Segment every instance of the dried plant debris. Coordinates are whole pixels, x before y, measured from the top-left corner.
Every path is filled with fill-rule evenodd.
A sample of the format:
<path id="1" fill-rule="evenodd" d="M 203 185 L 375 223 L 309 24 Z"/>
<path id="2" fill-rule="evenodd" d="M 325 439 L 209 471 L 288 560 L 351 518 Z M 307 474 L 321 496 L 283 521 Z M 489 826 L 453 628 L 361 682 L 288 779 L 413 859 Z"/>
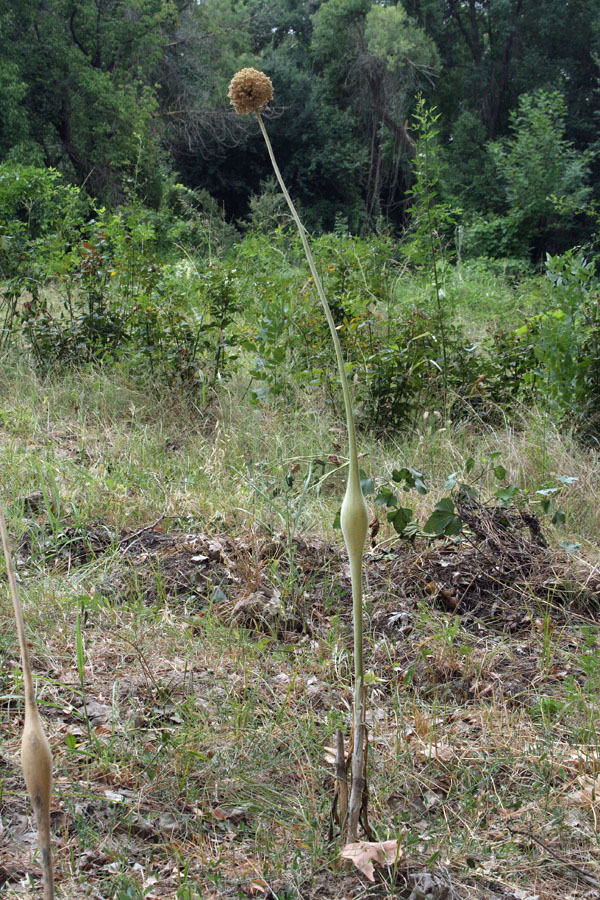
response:
<path id="1" fill-rule="evenodd" d="M 458 504 L 458 511 L 466 526 L 464 538 L 398 556 L 391 567 L 392 582 L 399 586 L 403 597 L 428 600 L 440 608 L 465 617 L 481 618 L 504 629 L 515 630 L 529 625 L 531 620 L 527 612 L 527 602 L 537 601 L 559 614 L 561 606 L 578 608 L 595 618 L 600 614 L 600 571 L 586 568 L 576 562 L 562 549 L 549 548 L 537 517 L 532 513 L 506 509 L 500 506 L 481 504 L 463 494 Z"/>
<path id="2" fill-rule="evenodd" d="M 162 598 L 181 599 L 210 607 L 240 624 L 260 630 L 276 627 L 291 634 L 311 633 L 332 608 L 346 617 L 351 608 L 349 567 L 336 544 L 316 538 L 297 537 L 290 545 L 283 536 L 242 536 L 166 530 L 158 524 L 135 532 L 116 532 L 102 522 L 83 527 L 67 522 L 40 525 L 37 521 L 24 534 L 16 551 L 20 571 L 41 568 L 64 571 L 91 562 L 110 550 L 115 552 L 99 590 L 112 599 L 141 594 L 148 604 Z M 365 579 L 376 628 L 401 635 L 412 631 L 412 612 L 420 602 L 461 617 L 465 625 L 476 619 L 500 630 L 518 631 L 531 626 L 530 604 L 549 608 L 558 620 L 562 609 L 579 610 L 594 620 L 600 617 L 600 572 L 586 567 L 559 548 L 549 548 L 535 514 L 481 504 L 463 495 L 458 510 L 466 525 L 464 537 L 442 544 L 372 548 L 365 558 Z"/>
<path id="3" fill-rule="evenodd" d="M 85 526 L 68 521 L 31 521 L 16 548 L 17 568 L 44 568 L 54 573 L 67 572 L 72 568 L 86 564 L 101 556 L 109 549 L 115 538 L 113 529 L 103 523 L 91 523 Z"/>

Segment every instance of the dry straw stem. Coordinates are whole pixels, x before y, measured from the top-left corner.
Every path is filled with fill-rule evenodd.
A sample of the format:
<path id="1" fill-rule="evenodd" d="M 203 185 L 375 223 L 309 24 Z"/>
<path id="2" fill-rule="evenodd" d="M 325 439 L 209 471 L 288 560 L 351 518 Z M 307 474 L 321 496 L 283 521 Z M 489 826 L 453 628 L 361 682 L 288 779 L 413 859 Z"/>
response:
<path id="1" fill-rule="evenodd" d="M 41 853 L 44 890 L 44 900 L 53 900 L 54 895 L 50 824 L 50 800 L 52 784 L 52 758 L 49 743 L 43 729 L 37 706 L 26 640 L 22 610 L 18 595 L 16 580 L 11 559 L 7 527 L 3 511 L 0 506 L 0 530 L 9 584 L 13 605 L 21 654 L 25 691 L 25 720 L 21 748 L 22 767 L 25 780 L 37 821 L 39 846 Z"/>
<path id="2" fill-rule="evenodd" d="M 264 73 L 246 69 L 237 73 L 231 82 L 229 96 L 238 112 L 255 112 L 276 177 L 298 229 L 313 279 L 332 337 L 343 395 L 347 427 L 349 450 L 349 467 L 347 487 L 341 509 L 340 522 L 350 561 L 353 603 L 355 681 L 354 690 L 354 736 L 352 758 L 352 784 L 348 807 L 348 820 L 344 829 L 348 842 L 356 841 L 363 800 L 366 789 L 364 774 L 364 757 L 366 737 L 364 690 L 362 569 L 364 548 L 368 525 L 367 510 L 361 488 L 354 417 L 345 364 L 337 331 L 308 242 L 305 230 L 279 170 L 260 112 L 272 97 L 272 84 Z"/>

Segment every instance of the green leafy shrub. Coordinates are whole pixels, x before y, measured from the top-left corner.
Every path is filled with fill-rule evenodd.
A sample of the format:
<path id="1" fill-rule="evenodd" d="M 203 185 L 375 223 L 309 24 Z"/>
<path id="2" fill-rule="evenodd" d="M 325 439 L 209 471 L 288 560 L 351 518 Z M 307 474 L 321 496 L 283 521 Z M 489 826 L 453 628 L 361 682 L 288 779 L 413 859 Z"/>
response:
<path id="1" fill-rule="evenodd" d="M 54 223 L 57 216 L 39 216 L 44 228 L 36 239 L 21 225 L 25 250 L 21 263 L 21 272 L 8 283 L 4 296 L 12 301 L 11 316 L 5 313 L 4 334 L 19 331 L 38 368 L 45 371 L 52 368 L 87 364 L 124 354 L 143 378 L 149 372 L 155 380 L 184 383 L 190 390 L 224 377 L 236 358 L 239 341 L 235 318 L 240 306 L 235 269 L 218 264 L 197 268 L 192 264 L 174 264 L 164 260 L 162 225 L 155 214 L 136 203 L 113 212 L 97 209 L 95 217 L 84 223 L 82 217 L 70 220 L 70 248 L 45 257 L 45 268 L 36 271 L 30 261 L 43 240 L 54 241 L 53 231 L 47 239 L 47 222 Z"/>
<path id="2" fill-rule="evenodd" d="M 15 164 L 3 163 L 0 168 L 0 350 L 10 343 L 18 321 L 19 299 L 26 292 L 31 303 L 38 304 L 41 292 L 46 284 L 68 272 L 73 262 L 74 248 L 79 239 L 79 231 L 89 212 L 89 203 L 78 188 L 67 184 L 59 173 L 53 170 Z"/>
<path id="3" fill-rule="evenodd" d="M 393 321 L 388 331 L 389 340 L 377 343 L 366 362 L 364 382 L 359 384 L 361 419 L 366 426 L 382 431 L 414 425 L 424 412 L 436 410 L 444 415 L 447 394 L 457 403 L 468 400 L 472 384 L 476 382 L 479 372 L 477 358 L 466 349 L 466 342 L 457 328 L 447 327 L 445 334 L 445 359 L 437 314 L 414 308 Z"/>
<path id="4" fill-rule="evenodd" d="M 510 411 L 514 404 L 526 396 L 534 397 L 538 375 L 535 348 L 532 334 L 518 329 L 503 329 L 488 335 L 481 349 L 481 373 L 476 387 L 482 402 L 475 403 L 475 397 L 471 397 L 473 405 L 480 411 L 483 406 L 486 411 L 484 418 L 495 419 L 494 410 L 502 416 Z"/>
<path id="5" fill-rule="evenodd" d="M 578 215 L 585 211 L 591 191 L 588 183 L 593 151 L 578 151 L 565 137 L 567 108 L 563 95 L 557 91 L 539 90 L 521 95 L 517 109 L 510 113 L 510 135 L 499 141 L 487 145 L 489 159 L 495 168 L 498 187 L 496 206 L 482 213 L 474 212 L 465 226 L 463 245 L 464 256 L 473 257 L 483 256 L 500 259 L 507 257 L 530 257 L 539 260 L 546 248 L 563 248 L 573 242 L 573 233 Z"/>
<path id="6" fill-rule="evenodd" d="M 567 107 L 563 95 L 557 91 L 538 90 L 520 96 L 518 108 L 510 114 L 511 137 L 489 145 L 500 179 L 504 185 L 506 204 L 506 231 L 520 241 L 523 252 L 544 248 L 561 240 L 571 240 L 570 234 L 576 213 L 584 208 L 591 190 L 587 183 L 592 153 L 577 151 L 565 137 Z"/>
<path id="7" fill-rule="evenodd" d="M 464 229 L 462 249 L 466 257 L 471 258 L 485 257 L 494 260 L 525 255 L 527 247 L 523 245 L 523 240 L 520 233 L 519 224 L 515 217 L 489 213 L 485 215 L 474 215 Z"/>
<path id="8" fill-rule="evenodd" d="M 544 307 L 541 312 L 532 312 L 519 328 L 504 328 L 488 335 L 481 343 L 478 351 L 480 370 L 478 389 L 483 405 L 490 404 L 504 413 L 517 401 L 535 401 L 550 408 L 557 418 L 566 422 L 585 438 L 597 441 L 600 430 L 600 282 L 596 274 L 594 262 L 585 258 L 581 251 L 574 249 L 564 254 L 547 257 L 546 276 L 535 298 L 535 305 Z"/>
<path id="9" fill-rule="evenodd" d="M 600 285 L 593 260 L 587 260 L 581 252 L 575 249 L 561 255 L 547 257 L 547 274 L 552 286 L 551 296 L 552 308 L 530 319 L 518 332 L 529 337 L 532 343 L 538 365 L 539 384 L 543 394 L 562 417 L 569 419 L 582 434 L 596 439 L 600 431 Z"/>
<path id="10" fill-rule="evenodd" d="M 224 254 L 232 249 L 239 236 L 235 226 L 226 220 L 223 206 L 204 189 L 191 189 L 171 179 L 164 187 L 161 207 L 157 210 L 148 210 L 147 213 L 154 226 L 158 242 L 157 246 L 162 255 L 173 256 L 175 250 L 179 254 L 183 250 L 211 260 L 215 257 L 222 258 Z"/>
<path id="11" fill-rule="evenodd" d="M 500 451 L 494 451 L 487 457 L 467 459 L 462 470 L 450 473 L 446 478 L 442 490 L 443 496 L 437 501 L 426 520 L 421 524 L 417 519 L 411 506 L 403 506 L 406 496 L 414 490 L 421 495 L 428 495 L 430 488 L 423 473 L 412 467 L 393 469 L 390 478 L 382 482 L 374 499 L 375 504 L 387 510 L 386 517 L 400 537 L 412 541 L 418 536 L 430 539 L 459 536 L 466 525 L 460 514 L 461 498 L 469 498 L 483 504 L 501 509 L 539 512 L 549 517 L 553 525 L 562 525 L 565 521 L 565 513 L 558 501 L 559 495 L 569 485 L 578 480 L 573 476 L 556 476 L 540 485 L 523 487 L 510 482 Z M 510 528 L 512 523 L 506 518 L 505 527 Z"/>
<path id="12" fill-rule="evenodd" d="M 362 427 L 382 431 L 411 427 L 426 410 L 462 414 L 482 405 L 476 386 L 484 368 L 485 352 L 479 345 L 471 347 L 459 328 L 447 321 L 445 331 L 446 371 L 438 307 L 428 288 L 422 304 L 408 303 L 399 296 L 397 269 L 391 242 L 383 238 L 362 239 L 346 234 L 328 234 L 315 241 L 318 262 L 346 360 L 348 373 L 353 377 L 358 419 Z M 330 363 L 323 322 L 315 309 L 312 279 L 300 277 L 291 263 L 295 256 L 282 243 L 265 245 L 263 239 L 249 234 L 235 256 L 240 271 L 247 267 L 252 252 L 252 277 L 243 282 L 252 300 L 244 307 L 245 330 L 244 347 L 251 355 L 252 393 L 257 400 L 285 393 L 292 380 L 310 387 L 320 386 L 334 403 L 339 403 L 335 374 Z M 451 401 L 446 405 L 446 390 Z"/>
<path id="13" fill-rule="evenodd" d="M 261 182 L 259 194 L 252 194 L 249 201 L 250 209 L 249 219 L 251 231 L 267 235 L 279 228 L 287 228 L 292 222 L 285 199 L 278 186 L 276 178 L 270 177 Z"/>
<path id="14" fill-rule="evenodd" d="M 57 366 L 78 365 L 98 361 L 115 352 L 129 341 L 128 322 L 133 301 L 143 292 L 148 293 L 156 279 L 157 266 L 152 253 L 152 230 L 139 221 L 133 222 L 120 214 L 108 214 L 102 209 L 97 216 L 73 234 L 75 241 L 60 278 L 51 280 L 49 271 L 31 300 L 23 302 L 21 315 L 22 333 L 38 367 L 44 371 Z"/>
<path id="15" fill-rule="evenodd" d="M 77 186 L 69 185 L 56 170 L 9 163 L 0 164 L 0 225 L 3 235 L 10 235 L 12 229 L 24 239 L 34 240 L 45 237 L 59 237 L 68 241 L 73 235 L 73 231 L 81 225 L 90 204 Z"/>
<path id="16" fill-rule="evenodd" d="M 248 331 L 244 346 L 252 355 L 253 393 L 257 397 L 284 393 L 290 378 L 308 384 L 330 386 L 337 379 L 329 360 L 327 326 L 316 308 L 313 279 L 295 269 L 299 241 L 280 229 L 268 240 L 252 233 L 246 237 L 236 253 L 236 265 L 243 272 L 251 265 L 252 277 L 246 281 L 246 290 L 252 297 L 252 304 L 245 304 L 244 313 Z M 387 239 L 373 238 L 367 241 L 345 234 L 328 234 L 314 241 L 315 252 L 338 332 L 350 368 L 362 363 L 373 350 L 375 333 L 383 320 L 377 306 L 389 302 L 393 246 Z"/>

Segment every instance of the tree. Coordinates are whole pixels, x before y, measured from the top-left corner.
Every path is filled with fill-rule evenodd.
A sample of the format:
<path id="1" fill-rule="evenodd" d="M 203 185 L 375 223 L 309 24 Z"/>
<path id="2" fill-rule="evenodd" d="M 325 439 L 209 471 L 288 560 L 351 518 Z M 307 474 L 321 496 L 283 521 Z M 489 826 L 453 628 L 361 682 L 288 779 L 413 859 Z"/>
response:
<path id="1" fill-rule="evenodd" d="M 447 16 L 456 25 L 469 50 L 476 73 L 481 117 L 486 127 L 488 139 L 493 140 L 498 132 L 505 93 L 508 83 L 516 36 L 521 22 L 524 0 L 509 0 L 500 4 L 492 0 L 446 0 Z"/>
<path id="2" fill-rule="evenodd" d="M 26 113 L 23 107 L 23 102 L 27 92 L 27 85 L 20 78 L 18 67 L 12 61 L 0 61 L 0 159 L 6 156 L 12 147 L 25 144 L 29 136 L 29 126 Z M 0 43 L 2 40 L 2 33 L 0 29 Z"/>
<path id="3" fill-rule="evenodd" d="M 510 118 L 511 137 L 491 144 L 490 149 L 505 190 L 507 216 L 516 224 L 519 236 L 526 246 L 532 242 L 540 249 L 547 250 L 553 234 L 563 232 L 571 226 L 576 213 L 584 208 L 591 191 L 588 181 L 592 153 L 577 151 L 565 137 L 566 102 L 560 92 L 546 92 L 541 90 L 521 96 L 517 110 L 512 112 Z"/>
<path id="4" fill-rule="evenodd" d="M 406 122 L 415 91 L 421 86 L 431 84 L 439 63 L 436 47 L 424 32 L 411 21 L 402 5 L 381 6 L 368 0 L 325 0 L 313 18 L 314 29 L 312 49 L 332 98 L 339 104 L 351 109 L 368 141 L 370 156 L 365 185 L 367 213 L 371 216 L 380 212 L 380 203 L 388 214 L 397 202 L 402 159 L 413 153 L 414 147 Z"/>
<path id="5" fill-rule="evenodd" d="M 156 176 L 160 152 L 155 116 L 157 108 L 152 82 L 154 69 L 161 54 L 167 31 L 176 16 L 175 7 L 167 0 L 47 0 L 12 1 L 0 0 L 0 19 L 4 54 L 14 73 L 14 83 L 24 84 L 23 101 L 30 136 L 41 149 L 46 165 L 60 168 L 103 199 L 114 201 L 122 196 L 126 179 L 136 179 L 138 188 L 145 194 L 151 193 Z M 15 135 L 15 145 L 22 140 L 22 135 Z"/>
<path id="6" fill-rule="evenodd" d="M 440 0 L 403 0 L 407 10 L 435 42 L 442 60 L 443 78 L 439 79 L 436 102 L 441 110 L 445 129 L 449 131 L 457 117 L 464 111 L 477 112 L 485 126 L 487 140 L 494 140 L 508 128 L 508 112 L 514 108 L 521 94 L 538 89 L 560 89 L 564 94 L 568 105 L 567 129 L 578 144 L 592 142 L 595 131 L 594 115 L 599 103 L 594 87 L 598 72 L 598 51 L 600 47 L 600 8 L 596 0 Z"/>
<path id="7" fill-rule="evenodd" d="M 186 164 L 184 157 L 200 155 L 204 159 L 223 154 L 225 150 L 235 146 L 248 132 L 248 122 L 233 115 L 227 96 L 227 88 L 232 75 L 237 70 L 240 58 L 250 53 L 249 14 L 242 4 L 220 0 L 205 0 L 201 3 L 188 2 L 180 12 L 177 22 L 163 48 L 163 53 L 156 69 L 156 76 L 159 86 L 160 115 L 164 126 L 164 133 L 176 160 Z"/>

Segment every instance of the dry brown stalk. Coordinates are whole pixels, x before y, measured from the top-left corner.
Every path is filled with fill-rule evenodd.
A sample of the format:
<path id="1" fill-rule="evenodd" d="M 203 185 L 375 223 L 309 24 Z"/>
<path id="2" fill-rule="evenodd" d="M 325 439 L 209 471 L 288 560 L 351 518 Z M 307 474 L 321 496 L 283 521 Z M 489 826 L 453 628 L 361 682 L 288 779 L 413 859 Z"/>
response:
<path id="1" fill-rule="evenodd" d="M 50 747 L 38 712 L 25 634 L 23 616 L 10 551 L 8 533 L 3 511 L 0 506 L 0 530 L 10 590 L 12 599 L 21 655 L 25 692 L 25 719 L 21 747 L 21 754 L 23 773 L 36 818 L 38 831 L 38 840 L 41 853 L 44 893 L 44 900 L 54 900 L 53 874 L 50 823 L 50 800 L 52 784 L 52 757 Z"/>
<path id="2" fill-rule="evenodd" d="M 344 830 L 348 811 L 348 779 L 347 764 L 345 756 L 344 739 L 343 733 L 340 728 L 337 733 L 336 773 L 337 813 L 342 832 Z"/>

